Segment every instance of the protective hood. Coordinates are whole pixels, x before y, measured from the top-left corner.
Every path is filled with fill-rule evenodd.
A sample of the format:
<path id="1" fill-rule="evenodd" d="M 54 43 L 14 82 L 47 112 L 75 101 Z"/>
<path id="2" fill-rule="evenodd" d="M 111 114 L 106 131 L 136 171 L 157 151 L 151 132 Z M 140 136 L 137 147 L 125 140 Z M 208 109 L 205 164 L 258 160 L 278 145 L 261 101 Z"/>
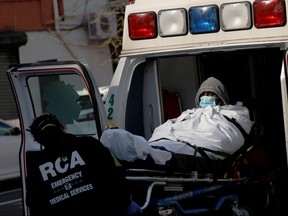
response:
<path id="1" fill-rule="evenodd" d="M 230 104 L 229 103 L 229 99 L 228 94 L 224 85 L 217 79 L 213 77 L 210 77 L 204 81 L 200 86 L 196 94 L 195 101 L 196 106 L 199 106 L 200 95 L 204 92 L 207 91 L 212 92 L 219 96 L 219 98 L 223 101 L 224 105 Z"/>

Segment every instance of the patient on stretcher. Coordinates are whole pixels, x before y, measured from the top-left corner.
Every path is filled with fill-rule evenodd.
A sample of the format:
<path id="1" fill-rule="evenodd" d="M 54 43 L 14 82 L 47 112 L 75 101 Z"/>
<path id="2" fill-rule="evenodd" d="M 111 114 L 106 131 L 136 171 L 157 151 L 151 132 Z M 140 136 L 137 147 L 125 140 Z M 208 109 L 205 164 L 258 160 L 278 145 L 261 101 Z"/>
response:
<path id="1" fill-rule="evenodd" d="M 186 110 L 177 118 L 168 120 L 163 124 L 157 127 L 148 141 L 143 137 L 135 135 L 125 130 L 116 128 L 104 131 L 100 141 L 113 153 L 115 157 L 122 161 L 132 162 L 138 160 L 145 160 L 148 156 L 153 159 L 154 163 L 158 165 L 164 165 L 172 159 L 173 153 L 192 156 L 203 156 L 196 150 L 200 147 L 212 150 L 206 152 L 208 158 L 217 160 L 221 160 L 225 158 L 225 154 L 230 155 L 237 151 L 244 143 L 246 136 L 249 134 L 254 122 L 250 121 L 249 110 L 239 102 L 234 105 L 230 105 L 228 95 L 225 87 L 217 78 L 211 77 L 202 83 L 196 95 L 195 100 L 196 108 Z M 224 154 L 215 154 L 216 151 Z"/>

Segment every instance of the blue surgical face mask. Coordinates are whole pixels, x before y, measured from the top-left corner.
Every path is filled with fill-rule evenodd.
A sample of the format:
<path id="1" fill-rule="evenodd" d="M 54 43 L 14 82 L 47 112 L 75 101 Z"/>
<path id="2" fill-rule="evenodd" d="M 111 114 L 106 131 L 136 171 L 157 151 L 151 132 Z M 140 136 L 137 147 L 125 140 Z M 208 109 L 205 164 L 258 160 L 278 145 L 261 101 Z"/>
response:
<path id="1" fill-rule="evenodd" d="M 215 97 L 207 96 L 202 96 L 200 99 L 200 104 L 199 102 L 200 107 L 204 108 L 208 106 L 209 105 L 213 106 L 212 107 L 216 106 L 216 100 L 215 102 L 216 98 Z"/>

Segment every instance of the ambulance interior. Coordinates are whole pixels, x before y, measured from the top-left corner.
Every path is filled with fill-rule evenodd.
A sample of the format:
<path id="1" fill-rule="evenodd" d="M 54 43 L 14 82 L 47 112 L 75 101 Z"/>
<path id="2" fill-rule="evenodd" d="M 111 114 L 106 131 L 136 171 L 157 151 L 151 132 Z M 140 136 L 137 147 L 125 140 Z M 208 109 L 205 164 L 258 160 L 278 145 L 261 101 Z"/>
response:
<path id="1" fill-rule="evenodd" d="M 246 49 L 234 51 L 225 51 L 205 52 L 196 54 L 170 57 L 170 56 L 147 58 L 146 61 L 140 64 L 135 68 L 129 93 L 127 104 L 126 119 L 125 126 L 128 131 L 149 138 L 154 128 L 158 125 L 166 121 L 167 117 L 165 113 L 169 112 L 171 117 L 177 117 L 181 111 L 195 107 L 194 101 L 196 92 L 202 81 L 211 76 L 215 77 L 222 81 L 225 86 L 229 94 L 230 104 L 234 104 L 238 101 L 242 101 L 244 105 L 248 107 L 251 113 L 251 119 L 263 126 L 263 132 L 261 142 L 261 146 L 268 155 L 253 155 L 257 158 L 256 163 L 261 163 L 264 161 L 269 161 L 269 168 L 272 173 L 280 179 L 277 192 L 280 198 L 286 195 L 287 187 L 282 180 L 287 178 L 287 168 L 285 140 L 280 80 L 280 76 L 284 52 L 278 48 L 258 48 L 256 49 Z M 165 108 L 164 96 L 167 92 L 172 93 L 179 101 L 179 107 L 173 101 Z M 153 107 L 153 120 L 154 124 L 151 128 L 151 121 L 150 117 L 144 109 Z M 162 104 L 162 110 L 158 112 L 156 111 L 157 103 Z M 155 91 L 160 94 L 150 94 Z M 158 81 L 156 83 L 154 77 L 157 77 Z M 149 87 L 149 91 L 144 89 Z"/>

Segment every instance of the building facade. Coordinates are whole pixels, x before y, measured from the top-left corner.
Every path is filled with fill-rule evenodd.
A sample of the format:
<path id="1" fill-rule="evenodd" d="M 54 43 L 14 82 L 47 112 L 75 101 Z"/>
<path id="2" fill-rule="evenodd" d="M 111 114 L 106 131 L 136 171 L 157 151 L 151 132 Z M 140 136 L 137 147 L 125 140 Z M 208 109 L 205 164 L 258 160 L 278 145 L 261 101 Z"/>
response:
<path id="1" fill-rule="evenodd" d="M 0 104 L 0 118 L 5 119 L 13 119 L 18 117 L 18 115 L 11 89 L 6 76 L 6 72 L 11 65 L 19 63 L 28 63 L 40 61 L 63 60 L 78 60 L 85 61 L 91 69 L 97 81 L 98 86 L 102 86 L 109 85 L 113 74 L 113 62 L 111 58 L 111 42 L 113 38 L 118 37 L 117 16 L 112 8 L 117 1 L 107 0 L 17 0 L 5 0 L 0 2 L 0 87 L 0 95 L 1 99 Z"/>

